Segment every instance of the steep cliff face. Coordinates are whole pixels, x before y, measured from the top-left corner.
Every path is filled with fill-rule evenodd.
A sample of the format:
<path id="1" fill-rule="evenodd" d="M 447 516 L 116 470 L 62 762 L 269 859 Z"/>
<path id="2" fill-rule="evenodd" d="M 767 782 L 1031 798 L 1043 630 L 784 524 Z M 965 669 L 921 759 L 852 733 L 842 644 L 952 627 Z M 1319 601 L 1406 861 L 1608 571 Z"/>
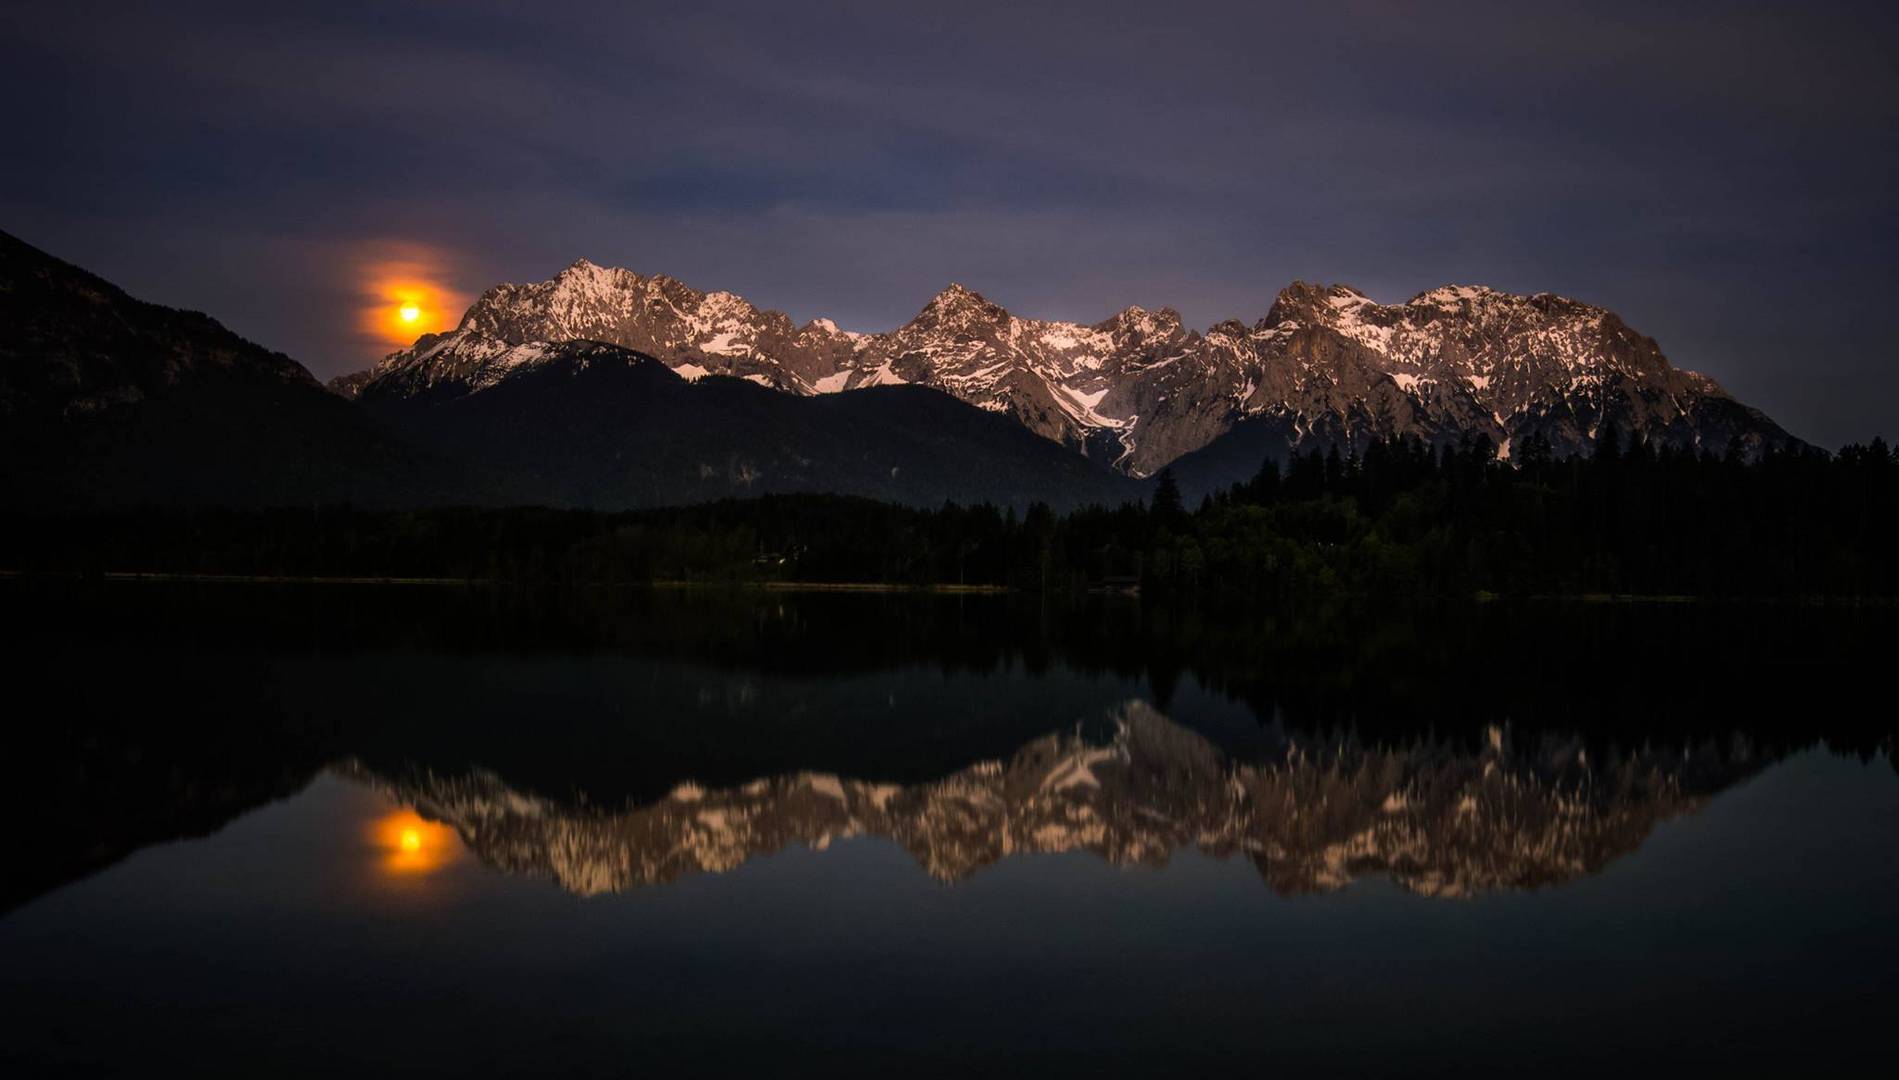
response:
<path id="1" fill-rule="evenodd" d="M 1606 422 L 1629 436 L 1723 452 L 1731 441 L 1751 452 L 1793 440 L 1767 417 L 1735 401 L 1710 378 L 1671 367 L 1656 345 L 1601 308 L 1548 294 L 1521 297 L 1477 286 L 1445 286 L 1398 305 L 1379 305 L 1353 288 L 1293 283 L 1257 323 L 1223 322 L 1201 333 L 1184 327 L 1177 312 L 1131 307 L 1095 325 L 1020 318 L 960 284 L 949 285 L 905 325 L 884 334 L 849 333 L 824 318 L 800 326 L 729 293 L 702 293 L 670 278 L 596 266 L 582 260 L 546 282 L 490 288 L 451 333 L 426 337 L 337 388 L 374 398 L 478 392 L 516 369 L 540 362 L 550 344 L 579 338 L 609 342 L 656 357 L 688 379 L 727 374 L 800 396 L 903 383 L 933 387 L 989 411 L 1007 414 L 1038 435 L 1142 477 L 1245 426 L 1277 452 L 1404 434 L 1442 443 L 1484 434 L 1505 454 L 1532 434 L 1547 438 L 1558 454 L 1588 450 Z"/>
<path id="2" fill-rule="evenodd" d="M 1007 760 L 981 761 L 936 781 L 901 787 L 813 772 L 768 778 L 720 791 L 684 782 L 659 802 L 610 813 L 517 792 L 493 772 L 385 778 L 348 764 L 343 769 L 450 825 L 479 857 L 505 871 L 548 880 L 585 895 L 659 884 L 695 873 L 721 872 L 794 843 L 821 849 L 838 839 L 879 835 L 900 844 L 934 877 L 953 882 L 1014 854 L 1084 851 L 1118 864 L 1162 865 L 1176 851 L 1192 848 L 1220 857 L 1244 856 L 1278 893 L 1328 892 L 1367 875 L 1383 875 L 1418 894 L 1446 897 L 1555 884 L 1591 873 L 1638 846 L 1660 821 L 1695 810 L 1712 794 L 1763 766 L 1743 748 L 1696 747 L 1592 761 L 1581 743 L 1548 740 L 1520 749 L 1496 728 L 1476 753 L 1432 743 L 1380 748 L 1351 743 L 1294 741 L 1277 760 L 1241 764 L 1139 701 L 1112 716 L 1114 736 L 1104 741 L 1053 733 L 1023 747 Z"/>

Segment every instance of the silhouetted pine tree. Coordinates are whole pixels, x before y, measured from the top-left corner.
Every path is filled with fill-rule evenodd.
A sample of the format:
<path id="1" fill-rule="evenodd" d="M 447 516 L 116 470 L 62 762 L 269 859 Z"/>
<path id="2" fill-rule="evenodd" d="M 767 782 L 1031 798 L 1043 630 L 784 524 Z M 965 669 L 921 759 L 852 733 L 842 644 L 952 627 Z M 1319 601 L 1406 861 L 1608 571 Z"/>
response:
<path id="1" fill-rule="evenodd" d="M 1156 485 L 1151 504 L 1151 511 L 1156 518 L 1165 523 L 1174 522 L 1185 516 L 1183 499 L 1171 467 L 1161 469 L 1156 478 Z"/>

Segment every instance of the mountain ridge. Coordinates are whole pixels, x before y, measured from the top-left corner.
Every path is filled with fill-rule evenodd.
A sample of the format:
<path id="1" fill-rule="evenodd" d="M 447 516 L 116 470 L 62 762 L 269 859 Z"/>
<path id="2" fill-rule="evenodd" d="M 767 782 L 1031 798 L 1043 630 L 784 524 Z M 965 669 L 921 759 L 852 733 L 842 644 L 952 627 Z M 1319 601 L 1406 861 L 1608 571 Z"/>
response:
<path id="1" fill-rule="evenodd" d="M 401 396 L 450 387 L 472 392 L 537 359 L 537 346 L 582 336 L 653 355 L 689 379 L 724 373 L 802 397 L 905 382 L 931 386 L 988 411 L 1006 413 L 1037 434 L 1140 478 L 1213 444 L 1243 425 L 1271 428 L 1274 454 L 1404 435 L 1444 445 L 1481 433 L 1506 455 L 1526 437 L 1541 436 L 1560 454 L 1587 452 L 1605 423 L 1637 438 L 1721 452 L 1733 441 L 1751 454 L 1800 442 L 1705 375 L 1672 367 L 1657 345 L 1605 309 L 1549 293 L 1519 295 L 1474 285 L 1440 285 L 1401 304 L 1381 305 L 1351 286 L 1292 282 L 1257 321 L 1224 320 L 1203 331 L 1188 329 L 1175 309 L 1130 306 L 1095 324 L 1021 318 L 957 281 L 938 292 L 904 325 L 883 333 L 848 332 L 826 318 L 800 324 L 728 292 L 701 292 L 671 277 L 605 267 L 581 259 L 546 281 L 496 286 L 481 294 L 452 332 L 431 335 L 336 384 L 339 392 Z"/>
<path id="2" fill-rule="evenodd" d="M 986 502 L 1021 508 L 1039 502 L 1062 508 L 1140 499 L 1139 484 L 931 388 L 916 387 L 816 398 L 776 394 L 738 379 L 684 379 L 678 371 L 621 346 L 578 339 L 517 349 L 505 364 L 456 368 L 456 378 L 348 399 L 349 379 L 326 388 L 292 358 L 241 338 L 207 315 L 148 304 L 89 272 L 0 232 L 0 494 L 13 506 L 60 509 L 173 504 L 245 506 L 339 504 L 386 507 L 540 505 L 632 509 L 770 493 L 836 493 L 920 506 Z M 468 394 L 468 379 L 484 374 L 480 393 Z"/>
<path id="3" fill-rule="evenodd" d="M 948 501 L 1069 507 L 1144 499 L 1143 477 L 1171 467 L 1189 499 L 1251 477 L 1264 459 L 1403 436 L 1441 447 L 1484 438 L 1506 458 L 1527 437 L 1558 455 L 1586 453 L 1609 426 L 1637 440 L 1746 456 L 1801 443 L 1707 377 L 1672 367 L 1658 345 L 1603 309 L 1547 293 L 1522 297 L 1479 286 L 1440 286 L 1399 305 L 1380 305 L 1354 288 L 1296 282 L 1280 292 L 1265 318 L 1190 331 L 1172 308 L 1129 307 L 1094 325 L 1020 318 L 961 283 L 951 283 L 897 330 L 869 335 L 757 308 L 741 297 L 578 260 L 549 281 L 496 286 L 471 305 L 459 324 L 324 387 L 291 358 L 240 338 L 209 317 L 149 304 L 9 236 L 0 250 L 1 414 L 7 416 L 8 490 L 24 505 L 105 505 L 152 502 L 574 505 L 626 509 L 767 493 L 830 492 L 926 506 Z"/>

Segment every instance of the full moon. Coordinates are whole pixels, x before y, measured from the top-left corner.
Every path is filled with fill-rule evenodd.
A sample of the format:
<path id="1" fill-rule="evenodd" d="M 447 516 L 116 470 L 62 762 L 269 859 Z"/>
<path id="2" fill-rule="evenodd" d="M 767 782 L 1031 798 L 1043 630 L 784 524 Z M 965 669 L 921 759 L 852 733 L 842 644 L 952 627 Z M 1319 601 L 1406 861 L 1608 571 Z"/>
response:
<path id="1" fill-rule="evenodd" d="M 449 329 L 454 315 L 464 309 L 468 298 L 445 283 L 451 268 L 448 254 L 431 248 L 390 242 L 372 243 L 363 251 L 355 269 L 361 280 L 358 322 L 366 342 L 372 340 L 383 346 L 408 346 L 421 334 Z"/>

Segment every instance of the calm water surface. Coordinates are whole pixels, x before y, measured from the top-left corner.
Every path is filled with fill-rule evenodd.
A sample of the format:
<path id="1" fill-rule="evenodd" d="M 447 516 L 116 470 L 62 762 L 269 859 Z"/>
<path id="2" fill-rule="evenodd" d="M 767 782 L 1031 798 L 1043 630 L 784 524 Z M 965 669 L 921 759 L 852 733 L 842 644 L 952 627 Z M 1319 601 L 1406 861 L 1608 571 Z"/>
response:
<path id="1" fill-rule="evenodd" d="M 347 1074 L 983 1070 L 1041 1074 L 1295 1068 L 1305 1073 L 1600 1072 L 1605 1068 L 1861 1069 L 1888 1050 L 1899 942 L 1899 790 L 1889 717 L 1846 705 L 1879 685 L 1895 619 L 1877 610 L 1547 607 L 1216 617 L 1096 602 L 1046 607 L 1029 600 L 632 593 L 581 598 L 403 589 L 28 585 L 0 590 L 28 705 L 9 722 L 11 872 L 0 922 L 3 1059 L 28 1073 Z"/>

